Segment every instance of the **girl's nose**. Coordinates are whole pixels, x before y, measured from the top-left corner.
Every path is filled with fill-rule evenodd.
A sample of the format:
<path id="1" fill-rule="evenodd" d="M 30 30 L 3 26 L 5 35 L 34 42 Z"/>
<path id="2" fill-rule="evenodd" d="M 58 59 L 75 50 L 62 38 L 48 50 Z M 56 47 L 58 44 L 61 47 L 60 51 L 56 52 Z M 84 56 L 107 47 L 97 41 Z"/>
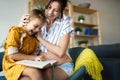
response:
<path id="1" fill-rule="evenodd" d="M 41 29 L 38 28 L 36 28 L 35 31 L 37 32 Z"/>

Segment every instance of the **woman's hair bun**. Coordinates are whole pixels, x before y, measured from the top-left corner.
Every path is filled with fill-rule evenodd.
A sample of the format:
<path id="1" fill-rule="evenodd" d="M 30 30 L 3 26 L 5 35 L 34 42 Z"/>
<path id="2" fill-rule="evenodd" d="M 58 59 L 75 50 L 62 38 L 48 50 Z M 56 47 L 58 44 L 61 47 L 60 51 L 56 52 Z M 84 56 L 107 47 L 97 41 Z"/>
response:
<path id="1" fill-rule="evenodd" d="M 61 2 L 63 9 L 67 6 L 67 1 L 69 0 L 59 0 L 57 1 Z"/>

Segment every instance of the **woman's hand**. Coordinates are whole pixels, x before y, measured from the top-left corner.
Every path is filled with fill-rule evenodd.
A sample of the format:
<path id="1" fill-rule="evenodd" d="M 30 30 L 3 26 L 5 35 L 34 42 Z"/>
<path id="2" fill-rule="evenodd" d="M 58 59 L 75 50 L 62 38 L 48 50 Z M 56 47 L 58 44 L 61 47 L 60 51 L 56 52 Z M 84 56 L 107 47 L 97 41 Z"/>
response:
<path id="1" fill-rule="evenodd" d="M 39 41 L 40 41 L 41 38 L 42 40 L 41 33 L 41 29 L 37 34 L 36 36 Z"/>
<path id="2" fill-rule="evenodd" d="M 45 56 L 41 55 L 35 57 L 35 61 L 45 61 L 46 60 Z"/>
<path id="3" fill-rule="evenodd" d="M 30 23 L 30 15 L 28 14 L 24 14 L 26 15 L 23 15 L 20 21 L 19 26 L 26 26 L 29 21 Z"/>
<path id="4" fill-rule="evenodd" d="M 48 52 L 44 53 L 45 52 L 40 52 L 40 55 L 43 55 L 46 59 L 47 60 L 57 60 L 57 65 L 67 62 L 72 62 L 72 59 L 66 54 L 63 55 L 65 56 L 61 57 L 61 58 L 52 53 Z"/>

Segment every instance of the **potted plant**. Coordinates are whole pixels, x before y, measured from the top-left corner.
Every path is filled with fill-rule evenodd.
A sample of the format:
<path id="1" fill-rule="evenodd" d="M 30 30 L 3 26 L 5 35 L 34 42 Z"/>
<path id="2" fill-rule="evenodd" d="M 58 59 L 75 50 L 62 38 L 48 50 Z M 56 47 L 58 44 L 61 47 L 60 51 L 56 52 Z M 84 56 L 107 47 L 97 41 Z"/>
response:
<path id="1" fill-rule="evenodd" d="M 81 15 L 79 16 L 78 17 L 78 21 L 80 21 L 80 23 L 83 23 L 85 19 L 85 16 Z"/>
<path id="2" fill-rule="evenodd" d="M 75 30 L 76 34 L 80 34 L 82 32 L 82 28 L 77 26 L 76 28 L 75 26 Z"/>
<path id="3" fill-rule="evenodd" d="M 71 3 L 71 0 L 67 0 L 67 1 Z"/>
<path id="4" fill-rule="evenodd" d="M 82 39 L 84 40 L 79 40 L 78 43 L 79 46 L 82 47 L 86 48 L 88 43 L 88 40 L 86 39 Z"/>
<path id="5" fill-rule="evenodd" d="M 45 6 L 41 4 L 37 5 L 36 4 L 35 8 L 38 9 L 42 10 L 44 13 L 45 9 Z"/>

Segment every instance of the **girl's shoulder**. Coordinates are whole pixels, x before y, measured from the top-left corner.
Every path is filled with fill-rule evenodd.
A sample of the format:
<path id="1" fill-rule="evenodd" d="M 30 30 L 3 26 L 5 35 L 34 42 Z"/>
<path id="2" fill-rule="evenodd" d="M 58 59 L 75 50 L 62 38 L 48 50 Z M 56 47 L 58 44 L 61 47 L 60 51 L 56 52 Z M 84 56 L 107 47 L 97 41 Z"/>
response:
<path id="1" fill-rule="evenodd" d="M 22 27 L 14 26 L 10 26 L 9 33 L 10 31 L 14 32 L 23 33 L 24 31 Z"/>

